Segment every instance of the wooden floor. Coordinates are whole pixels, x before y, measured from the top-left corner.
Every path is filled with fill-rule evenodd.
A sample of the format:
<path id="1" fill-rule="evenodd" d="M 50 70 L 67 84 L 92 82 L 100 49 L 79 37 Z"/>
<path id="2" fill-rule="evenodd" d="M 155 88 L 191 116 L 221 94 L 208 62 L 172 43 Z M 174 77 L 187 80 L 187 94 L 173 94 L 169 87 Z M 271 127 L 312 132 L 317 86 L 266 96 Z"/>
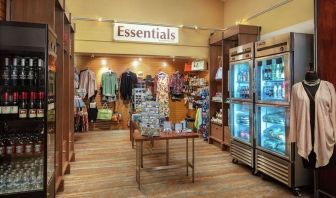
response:
<path id="1" fill-rule="evenodd" d="M 142 188 L 139 192 L 135 179 L 135 151 L 131 147 L 128 130 L 121 130 L 119 131 L 105 131 L 89 132 L 76 134 L 76 142 L 75 146 L 76 156 L 76 162 L 71 163 L 71 174 L 65 177 L 65 191 L 57 194 L 57 197 L 74 198 L 85 197 L 89 198 L 116 197 L 172 197 L 177 198 L 192 197 L 196 198 L 211 197 L 229 198 L 234 197 L 261 197 L 279 197 L 283 198 L 294 197 L 288 188 L 276 182 L 268 180 L 264 180 L 257 176 L 252 175 L 250 170 L 245 166 L 232 164 L 230 154 L 222 151 L 217 147 L 209 144 L 200 139 L 195 142 L 195 158 L 196 174 L 195 183 L 191 183 L 191 178 L 185 175 L 185 169 L 162 170 L 155 172 L 148 172 L 142 171 Z M 185 140 L 175 140 L 170 142 L 170 163 L 185 163 Z M 146 156 L 144 159 L 144 168 L 153 165 L 165 164 L 164 156 Z M 157 142 L 154 148 L 159 150 L 164 148 L 164 144 Z M 149 145 L 146 145 L 147 149 L 144 149 L 148 151 Z"/>

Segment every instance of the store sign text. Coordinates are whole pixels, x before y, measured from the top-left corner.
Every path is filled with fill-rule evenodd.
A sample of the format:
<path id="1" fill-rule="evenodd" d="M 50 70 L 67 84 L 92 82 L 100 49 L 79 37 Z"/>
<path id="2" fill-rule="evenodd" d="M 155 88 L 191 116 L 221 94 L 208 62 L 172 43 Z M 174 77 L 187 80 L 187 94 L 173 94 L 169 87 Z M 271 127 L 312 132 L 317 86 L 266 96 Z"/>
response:
<path id="1" fill-rule="evenodd" d="M 115 23 L 114 26 L 114 40 L 119 41 L 139 42 L 162 43 L 173 44 L 177 44 L 179 40 L 179 33 L 178 28 L 173 27 L 153 26 L 147 25 L 129 24 L 119 23 Z"/>

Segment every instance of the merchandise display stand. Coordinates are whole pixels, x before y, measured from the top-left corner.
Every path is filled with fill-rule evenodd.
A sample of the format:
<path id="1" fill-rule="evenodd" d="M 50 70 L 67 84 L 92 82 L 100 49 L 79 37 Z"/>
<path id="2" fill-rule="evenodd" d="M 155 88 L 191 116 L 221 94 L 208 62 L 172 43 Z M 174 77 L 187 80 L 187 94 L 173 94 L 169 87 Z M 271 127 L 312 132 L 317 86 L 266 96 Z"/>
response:
<path id="1" fill-rule="evenodd" d="M 258 40 L 260 32 L 260 27 L 256 26 L 242 25 L 238 25 L 229 28 L 223 31 L 217 32 L 211 35 L 209 40 L 210 50 L 210 55 L 209 59 L 210 67 L 209 71 L 210 87 L 210 118 L 222 109 L 222 124 L 210 123 L 209 143 L 217 142 L 221 145 L 221 149 L 224 150 L 225 148 L 230 146 L 230 141 L 231 137 L 228 126 L 228 114 L 229 104 L 224 102 L 229 98 L 228 78 L 229 62 L 229 49 L 248 43 L 253 42 Z M 216 74 L 220 64 L 221 59 L 223 68 L 222 71 L 222 80 L 216 80 Z M 222 93 L 222 101 L 213 101 L 212 99 L 217 93 Z"/>

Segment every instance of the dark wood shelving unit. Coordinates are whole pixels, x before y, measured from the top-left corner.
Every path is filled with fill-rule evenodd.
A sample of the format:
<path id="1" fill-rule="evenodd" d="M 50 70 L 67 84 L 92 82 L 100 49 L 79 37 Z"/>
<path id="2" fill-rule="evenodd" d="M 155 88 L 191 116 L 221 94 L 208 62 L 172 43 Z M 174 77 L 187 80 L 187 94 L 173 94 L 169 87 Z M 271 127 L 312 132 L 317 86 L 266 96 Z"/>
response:
<path id="1" fill-rule="evenodd" d="M 70 13 L 66 11 L 66 5 L 65 0 L 33 0 L 29 1 L 25 0 L 11 0 L 10 21 L 16 21 L 38 23 L 48 24 L 49 29 L 57 36 L 56 68 L 57 72 L 56 79 L 56 92 L 57 96 L 56 103 L 56 127 L 55 170 L 55 187 L 56 191 L 63 191 L 64 187 L 64 183 L 63 176 L 70 173 L 71 167 L 71 162 L 75 160 L 74 141 L 74 106 L 73 102 L 74 92 L 73 80 L 74 66 L 74 44 L 75 24 L 72 22 Z"/>
<path id="2" fill-rule="evenodd" d="M 209 143 L 211 144 L 215 141 L 221 145 L 221 149 L 224 150 L 225 148 L 230 146 L 230 141 L 231 137 L 228 126 L 228 116 L 229 104 L 225 103 L 224 102 L 229 97 L 228 84 L 229 56 L 229 49 L 237 46 L 256 41 L 259 39 L 260 31 L 260 27 L 256 26 L 242 25 L 238 25 L 229 28 L 223 31 L 218 31 L 212 34 L 209 39 L 210 50 L 209 61 L 210 64 L 209 69 L 210 73 L 209 78 L 210 92 L 210 118 L 216 114 L 216 112 L 222 109 L 222 121 L 223 125 L 219 126 L 212 123 L 210 123 Z M 216 80 L 216 74 L 219 67 L 221 58 L 223 62 L 222 65 L 223 67 L 222 80 Z M 211 101 L 212 97 L 216 95 L 217 92 L 221 92 L 223 96 L 223 102 Z"/>

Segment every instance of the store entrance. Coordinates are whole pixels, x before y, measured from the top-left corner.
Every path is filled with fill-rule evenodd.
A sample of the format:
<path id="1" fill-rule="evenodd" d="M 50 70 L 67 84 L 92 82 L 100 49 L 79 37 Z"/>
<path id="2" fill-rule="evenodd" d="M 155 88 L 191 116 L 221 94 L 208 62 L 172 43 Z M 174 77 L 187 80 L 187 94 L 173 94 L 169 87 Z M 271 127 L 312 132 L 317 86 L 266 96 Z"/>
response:
<path id="1" fill-rule="evenodd" d="M 75 79 L 79 79 L 75 86 L 77 86 L 75 100 L 77 103 L 76 107 L 75 131 L 80 132 L 102 130 L 107 130 L 128 129 L 130 122 L 132 113 L 138 112 L 145 92 L 153 96 L 147 100 L 156 100 L 156 78 L 159 73 L 166 74 L 167 78 L 167 88 L 172 84 L 172 76 L 179 73 L 179 78 L 182 80 L 179 88 L 181 93 L 169 94 L 167 89 L 167 93 L 162 98 L 165 102 L 167 112 L 163 115 L 172 123 L 179 123 L 187 118 L 195 118 L 196 106 L 191 103 L 195 97 L 190 97 L 191 94 L 196 94 L 196 91 L 203 87 L 206 87 L 207 71 L 192 72 L 185 72 L 185 66 L 190 65 L 193 59 L 187 57 L 179 58 L 148 56 L 109 56 L 93 55 L 77 55 L 75 64 L 77 72 Z M 133 81 L 135 89 L 129 91 L 125 86 L 125 82 L 121 82 L 123 75 L 129 72 L 136 76 L 136 82 Z M 98 115 L 104 109 L 112 110 L 112 119 Z M 190 81 L 192 78 L 195 86 L 186 86 L 185 80 Z M 83 98 L 83 93 L 86 94 L 82 103 L 76 99 Z M 184 93 L 184 89 L 188 89 L 188 93 Z M 89 80 L 94 76 L 96 80 Z M 109 78 L 110 75 L 114 75 L 114 77 Z M 196 84 L 198 82 L 202 82 L 202 84 Z M 91 89 L 94 88 L 94 93 Z"/>

